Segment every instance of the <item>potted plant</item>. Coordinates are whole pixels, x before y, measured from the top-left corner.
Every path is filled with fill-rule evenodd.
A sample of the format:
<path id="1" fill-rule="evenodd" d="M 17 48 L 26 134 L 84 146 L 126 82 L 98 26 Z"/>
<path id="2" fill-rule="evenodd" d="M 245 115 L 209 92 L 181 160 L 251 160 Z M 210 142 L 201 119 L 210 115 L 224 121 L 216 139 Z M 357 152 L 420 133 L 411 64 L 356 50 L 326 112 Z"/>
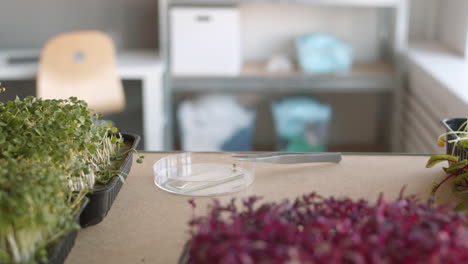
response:
<path id="1" fill-rule="evenodd" d="M 437 141 L 439 146 L 443 147 L 447 145 L 447 155 L 435 155 L 431 156 L 427 163 L 426 167 L 430 168 L 439 163 L 447 161 L 448 163 L 448 167 L 443 168 L 447 175 L 442 181 L 434 184 L 431 193 L 431 201 L 435 200 L 435 195 L 441 186 L 450 180 L 452 184 L 452 192 L 460 201 L 455 208 L 457 210 L 467 210 L 468 202 L 468 131 L 467 118 L 456 118 L 452 119 L 447 119 L 443 120 L 443 123 L 446 127 L 448 131 L 440 136 Z"/>

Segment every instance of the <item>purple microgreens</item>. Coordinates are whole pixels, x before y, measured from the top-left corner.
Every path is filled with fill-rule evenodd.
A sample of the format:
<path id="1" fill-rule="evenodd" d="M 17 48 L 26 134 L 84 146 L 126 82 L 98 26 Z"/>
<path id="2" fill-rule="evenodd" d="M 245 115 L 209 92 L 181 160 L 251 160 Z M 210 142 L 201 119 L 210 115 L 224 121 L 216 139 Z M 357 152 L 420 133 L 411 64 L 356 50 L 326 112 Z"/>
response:
<path id="1" fill-rule="evenodd" d="M 346 198 L 325 198 L 315 193 L 301 196 L 292 201 L 259 203 L 260 197 L 249 197 L 240 204 L 233 200 L 225 204 L 215 200 L 210 204 L 207 216 L 195 217 L 190 221 L 191 237 L 188 248 L 188 263 L 310 263 L 370 263 L 468 263 L 468 214 L 451 211 L 446 207 L 429 205 L 425 203 L 419 203 L 414 196 L 403 196 L 403 189 L 398 199 L 390 201 L 381 195 L 375 205 L 363 200 L 353 200 Z"/>

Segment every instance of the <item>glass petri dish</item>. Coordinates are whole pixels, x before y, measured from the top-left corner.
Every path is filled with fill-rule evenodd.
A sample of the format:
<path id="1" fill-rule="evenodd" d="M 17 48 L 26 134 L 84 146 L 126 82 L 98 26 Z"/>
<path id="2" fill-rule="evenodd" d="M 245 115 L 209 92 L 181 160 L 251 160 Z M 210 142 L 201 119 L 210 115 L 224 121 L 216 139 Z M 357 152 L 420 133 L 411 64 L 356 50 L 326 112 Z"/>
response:
<path id="1" fill-rule="evenodd" d="M 255 166 L 253 162 L 239 161 L 231 157 L 233 153 L 191 153 L 189 152 L 170 155 L 159 160 L 153 166 L 154 182 L 156 186 L 165 191 L 176 194 L 192 196 L 210 196 L 219 195 L 237 192 L 247 187 L 254 181 L 255 173 Z"/>

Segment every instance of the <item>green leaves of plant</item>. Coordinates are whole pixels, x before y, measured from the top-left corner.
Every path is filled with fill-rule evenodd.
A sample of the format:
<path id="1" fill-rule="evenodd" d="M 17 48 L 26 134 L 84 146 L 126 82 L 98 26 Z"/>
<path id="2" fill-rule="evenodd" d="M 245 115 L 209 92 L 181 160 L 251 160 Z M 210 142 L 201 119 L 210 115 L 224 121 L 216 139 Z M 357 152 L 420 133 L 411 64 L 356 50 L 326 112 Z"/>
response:
<path id="1" fill-rule="evenodd" d="M 459 145 L 459 147 L 466 149 L 468 149 L 468 139 L 463 139 L 465 140 L 460 141 L 458 145 Z"/>
<path id="2" fill-rule="evenodd" d="M 455 210 L 462 210 L 468 201 L 468 160 L 464 160 L 458 161 L 459 157 L 448 155 L 432 155 L 428 161 L 426 167 L 430 168 L 439 163 L 445 161 L 449 161 L 449 167 L 443 168 L 447 175 L 443 180 L 439 183 L 434 184 L 429 201 L 431 204 L 434 200 L 435 194 L 441 185 L 451 178 L 453 178 L 452 185 L 452 192 L 457 198 L 464 200 L 455 207 Z"/>
<path id="3" fill-rule="evenodd" d="M 468 160 L 463 160 L 459 162 L 450 163 L 448 168 L 443 168 L 446 173 L 449 174 L 453 173 L 457 171 L 461 170 L 468 165 Z"/>
<path id="4" fill-rule="evenodd" d="M 446 161 L 453 163 L 459 162 L 458 161 L 458 157 L 455 157 L 451 155 L 435 155 L 431 156 L 426 165 L 426 168 L 430 168 L 434 166 L 439 163 Z"/>
<path id="5" fill-rule="evenodd" d="M 468 169 L 467 171 L 461 174 L 456 176 L 452 182 L 452 191 L 455 196 L 459 198 L 464 200 L 468 200 Z"/>

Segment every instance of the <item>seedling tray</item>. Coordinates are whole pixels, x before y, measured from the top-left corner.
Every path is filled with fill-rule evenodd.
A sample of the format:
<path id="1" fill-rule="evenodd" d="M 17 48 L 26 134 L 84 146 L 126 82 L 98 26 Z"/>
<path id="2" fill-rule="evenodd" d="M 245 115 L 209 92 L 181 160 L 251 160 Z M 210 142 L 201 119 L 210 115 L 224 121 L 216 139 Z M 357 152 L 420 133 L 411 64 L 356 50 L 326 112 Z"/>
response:
<path id="1" fill-rule="evenodd" d="M 57 243 L 49 257 L 47 264 L 61 264 L 63 263 L 74 246 L 78 231 L 79 230 L 74 230 L 63 236 L 61 240 Z M 81 215 L 89 203 L 89 199 L 86 198 L 84 201 L 82 206 L 75 218 L 75 223 L 79 223 Z"/>
<path id="2" fill-rule="evenodd" d="M 456 147 L 454 143 L 449 143 L 447 142 L 447 154 L 452 155 L 459 157 L 460 160 L 464 160 L 468 159 L 468 149 L 459 147 L 457 145 Z M 467 121 L 467 118 L 453 118 L 449 119 L 444 119 L 442 122 L 443 124 L 446 128 L 448 132 L 453 132 L 458 130 L 463 124 L 463 123 Z M 456 139 L 460 137 L 459 136 L 455 134 L 450 134 L 448 135 L 447 136 L 447 141 Z"/>
<path id="3" fill-rule="evenodd" d="M 89 194 L 87 196 L 90 200 L 89 204 L 81 215 L 80 220 L 80 226 L 85 227 L 91 226 L 101 222 L 107 214 L 110 209 L 122 186 L 122 182 L 119 176 L 114 176 L 105 187 L 99 187 Z M 126 179 L 132 165 L 133 157 L 133 152 L 128 152 L 122 162 L 120 169 L 120 176 Z M 140 140 L 140 136 L 132 134 L 122 134 L 125 145 L 125 150 L 132 149 L 130 148 L 136 149 Z"/>

